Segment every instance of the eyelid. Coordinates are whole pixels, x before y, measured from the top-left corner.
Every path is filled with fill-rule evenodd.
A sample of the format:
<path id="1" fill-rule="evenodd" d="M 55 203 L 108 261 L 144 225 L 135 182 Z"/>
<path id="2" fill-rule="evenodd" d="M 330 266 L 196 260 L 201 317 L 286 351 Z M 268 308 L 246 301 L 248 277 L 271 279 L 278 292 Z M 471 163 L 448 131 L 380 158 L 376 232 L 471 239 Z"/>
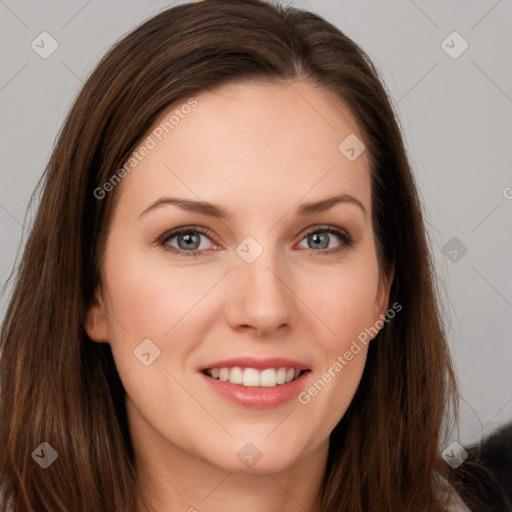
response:
<path id="1" fill-rule="evenodd" d="M 352 238 L 349 232 L 345 229 L 335 225 L 325 224 L 315 224 L 305 229 L 306 229 L 304 236 L 306 236 L 309 234 L 321 231 L 327 231 L 331 230 L 339 234 L 345 234 L 348 238 Z"/>
<path id="2" fill-rule="evenodd" d="M 340 252 L 354 245 L 355 241 L 351 234 L 345 229 L 338 226 L 327 224 L 315 224 L 304 229 L 300 242 L 309 235 L 318 232 L 322 232 L 333 233 L 339 237 L 341 241 L 341 247 L 328 249 L 316 250 L 308 248 L 303 248 L 307 252 L 322 255 L 327 255 Z M 205 249 L 198 249 L 187 251 L 173 247 L 169 248 L 165 248 L 169 240 L 184 233 L 195 232 L 202 234 L 211 240 L 215 245 L 220 246 L 212 235 L 212 231 L 204 227 L 196 225 L 184 225 L 167 231 L 156 239 L 155 242 L 166 250 L 181 255 L 196 256 L 205 251 Z"/>
<path id="3" fill-rule="evenodd" d="M 352 235 L 345 229 L 338 226 L 327 224 L 316 224 L 306 229 L 306 231 L 302 237 L 301 241 L 310 234 L 320 232 L 324 232 L 337 235 L 341 242 L 341 246 L 329 249 L 317 250 L 306 248 L 304 250 L 309 253 L 327 256 L 332 255 L 336 255 L 354 246 L 356 241 Z"/>
<path id="4" fill-rule="evenodd" d="M 215 238 L 210 230 L 201 226 L 193 225 L 188 225 L 184 226 L 181 226 L 167 231 L 157 238 L 155 241 L 159 245 L 165 248 L 166 242 L 175 237 L 185 233 L 192 232 L 197 232 L 209 238 L 215 245 L 220 246 L 215 240 Z M 188 255 L 192 255 L 195 253 L 201 252 L 204 250 L 181 251 L 180 249 L 172 248 L 170 249 L 164 249 L 173 252 L 179 252 L 180 254 L 187 253 Z"/>

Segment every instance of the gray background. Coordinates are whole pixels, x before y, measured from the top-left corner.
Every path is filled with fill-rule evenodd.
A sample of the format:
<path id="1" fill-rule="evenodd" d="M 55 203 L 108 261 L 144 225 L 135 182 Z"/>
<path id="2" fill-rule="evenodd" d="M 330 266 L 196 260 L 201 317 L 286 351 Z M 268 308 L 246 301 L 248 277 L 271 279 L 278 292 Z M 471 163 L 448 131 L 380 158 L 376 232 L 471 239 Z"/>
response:
<path id="1" fill-rule="evenodd" d="M 298 0 L 289 3 L 312 10 L 326 17 L 365 49 L 381 72 L 401 120 L 405 140 L 424 203 L 429 231 L 444 300 L 444 309 L 461 392 L 461 431 L 452 438 L 468 444 L 512 420 L 511 338 L 512 326 L 512 68 L 510 58 L 512 43 L 512 0 L 447 1 L 405 0 L 396 1 Z M 0 223 L 0 279 L 3 284 L 23 246 L 33 212 L 25 217 L 28 201 L 50 155 L 55 139 L 76 93 L 100 57 L 121 35 L 172 3 L 161 1 L 56 1 L 0 0 L 0 110 L 1 114 Z M 58 42 L 58 50 L 43 60 L 30 45 L 45 30 Z M 456 30 L 470 46 L 455 59 L 444 50 L 459 53 L 464 41 L 448 36 Z M 0 321 L 4 316 L 9 291 L 0 301 Z"/>

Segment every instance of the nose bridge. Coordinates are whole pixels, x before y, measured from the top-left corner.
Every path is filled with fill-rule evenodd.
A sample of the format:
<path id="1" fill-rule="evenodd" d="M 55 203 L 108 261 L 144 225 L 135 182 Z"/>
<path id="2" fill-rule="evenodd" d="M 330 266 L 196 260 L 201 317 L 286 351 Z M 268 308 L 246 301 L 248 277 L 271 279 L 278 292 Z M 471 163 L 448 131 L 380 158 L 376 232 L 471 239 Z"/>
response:
<path id="1" fill-rule="evenodd" d="M 242 325 L 255 327 L 260 333 L 269 332 L 284 324 L 290 324 L 293 320 L 294 296 L 291 292 L 290 273 L 286 271 L 286 264 L 280 256 L 278 248 L 270 242 L 271 236 L 266 237 L 261 243 L 251 236 L 247 236 L 236 248 L 235 268 L 232 273 L 230 286 L 232 291 L 230 309 L 231 313 L 230 320 L 234 327 Z"/>

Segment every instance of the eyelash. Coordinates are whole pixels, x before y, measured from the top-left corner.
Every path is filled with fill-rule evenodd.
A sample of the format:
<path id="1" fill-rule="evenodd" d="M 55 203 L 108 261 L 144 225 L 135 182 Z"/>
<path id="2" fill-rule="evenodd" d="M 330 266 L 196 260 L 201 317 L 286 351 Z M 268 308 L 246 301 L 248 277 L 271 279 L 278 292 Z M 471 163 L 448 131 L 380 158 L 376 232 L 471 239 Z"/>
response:
<path id="1" fill-rule="evenodd" d="M 164 250 L 180 255 L 198 257 L 203 250 L 199 249 L 187 251 L 168 246 L 167 242 L 173 238 L 182 234 L 199 233 L 204 235 L 212 241 L 208 230 L 199 226 L 184 226 L 186 227 L 177 228 L 160 236 L 156 241 Z M 312 234 L 319 233 L 328 233 L 337 235 L 342 243 L 339 247 L 331 249 L 316 250 L 312 249 L 304 249 L 311 254 L 321 254 L 327 256 L 337 254 L 353 246 L 354 242 L 353 238 L 345 231 L 335 226 L 327 225 L 323 227 L 315 226 L 306 232 L 303 239 Z"/>

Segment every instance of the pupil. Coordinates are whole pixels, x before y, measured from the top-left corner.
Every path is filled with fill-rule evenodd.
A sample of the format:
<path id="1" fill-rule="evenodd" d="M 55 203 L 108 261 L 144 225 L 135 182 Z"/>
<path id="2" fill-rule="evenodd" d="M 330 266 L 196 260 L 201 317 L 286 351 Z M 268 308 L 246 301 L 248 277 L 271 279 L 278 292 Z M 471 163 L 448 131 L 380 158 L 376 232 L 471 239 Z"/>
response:
<path id="1" fill-rule="evenodd" d="M 181 235 L 183 236 L 179 237 L 184 240 L 186 245 L 186 248 L 190 248 L 195 249 L 198 247 L 191 247 L 193 244 L 198 242 L 197 237 L 198 239 L 197 235 L 188 233 L 190 234 Z M 192 240 L 195 236 L 196 240 Z"/>
<path id="2" fill-rule="evenodd" d="M 327 247 L 328 243 L 328 237 L 325 235 L 313 234 L 312 236 L 313 240 L 315 243 L 320 242 L 321 245 L 322 241 L 322 237 L 323 239 L 323 246 L 320 248 L 325 248 Z"/>
<path id="3" fill-rule="evenodd" d="M 179 238 L 184 241 L 187 248 L 197 249 L 197 246 L 191 247 L 199 242 L 198 238 L 196 234 L 188 233 L 180 236 Z M 324 234 L 320 234 L 316 233 L 310 236 L 314 244 L 316 244 L 322 248 L 326 248 L 328 244 L 328 237 Z"/>

